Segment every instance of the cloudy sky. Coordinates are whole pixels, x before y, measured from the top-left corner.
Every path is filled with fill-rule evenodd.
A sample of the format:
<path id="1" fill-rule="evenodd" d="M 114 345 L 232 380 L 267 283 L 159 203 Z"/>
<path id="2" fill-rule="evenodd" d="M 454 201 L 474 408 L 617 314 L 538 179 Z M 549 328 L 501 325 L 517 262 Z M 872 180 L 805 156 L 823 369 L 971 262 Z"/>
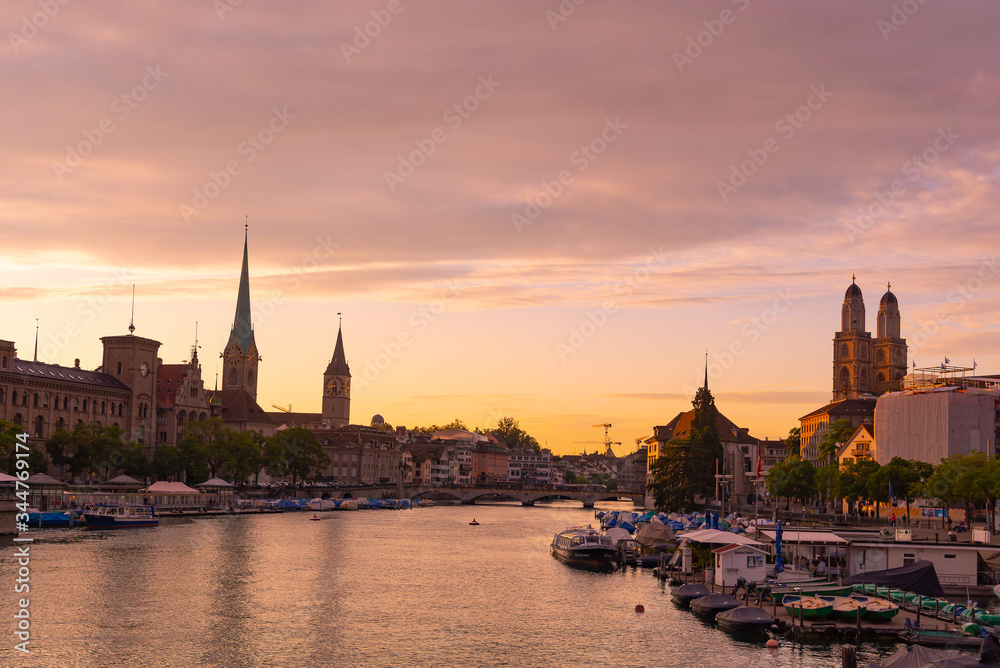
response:
<path id="1" fill-rule="evenodd" d="M 870 331 L 887 282 L 898 297 L 911 360 L 928 367 L 944 359 L 999 373 L 997 235 L 1000 93 L 999 6 L 987 0 L 950 2 L 600 2 L 596 0 L 303 2 L 278 4 L 249 0 L 129 3 L 15 0 L 0 7 L 2 78 L 0 192 L 0 334 L 30 359 L 37 317 L 42 361 L 97 367 L 101 336 L 126 332 L 134 283 L 136 333 L 161 341 L 164 362 L 187 360 L 197 324 L 205 377 L 211 386 L 233 316 L 245 224 L 248 220 L 256 337 L 262 354 L 260 403 L 319 411 L 323 371 L 332 353 L 340 311 L 353 379 L 352 421 L 366 424 L 374 412 L 405 426 L 451 421 L 484 426 L 507 414 L 559 454 L 594 448 L 607 421 L 622 451 L 689 406 L 709 350 L 710 383 L 722 412 L 758 437 L 780 437 L 832 393 L 832 336 L 852 273 L 865 294 Z"/>

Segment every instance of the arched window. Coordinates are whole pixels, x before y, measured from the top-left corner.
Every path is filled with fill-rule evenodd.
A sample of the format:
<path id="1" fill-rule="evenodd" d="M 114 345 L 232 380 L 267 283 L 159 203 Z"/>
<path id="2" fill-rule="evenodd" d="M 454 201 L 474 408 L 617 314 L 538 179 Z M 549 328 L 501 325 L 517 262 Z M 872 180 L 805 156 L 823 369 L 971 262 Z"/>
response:
<path id="1" fill-rule="evenodd" d="M 106 414 L 107 410 L 106 409 L 106 402 L 102 400 L 100 411 L 102 414 Z"/>
<path id="2" fill-rule="evenodd" d="M 38 393 L 33 394 L 33 407 L 38 409 L 39 405 L 39 401 L 40 397 Z"/>
<path id="3" fill-rule="evenodd" d="M 860 356 L 861 360 L 867 361 L 868 357 L 868 349 L 866 346 L 862 345 L 860 349 Z"/>
<path id="4" fill-rule="evenodd" d="M 2 357 L 2 368 L 7 368 L 7 356 L 5 355 L 3 356 Z"/>
<path id="5" fill-rule="evenodd" d="M 64 418 L 60 417 L 56 419 L 56 430 L 64 429 L 65 424 L 63 419 Z"/>
<path id="6" fill-rule="evenodd" d="M 121 417 L 124 415 L 124 407 L 123 403 L 119 403 L 118 408 L 118 416 Z"/>
<path id="7" fill-rule="evenodd" d="M 11 405 L 16 406 L 17 404 L 18 393 L 15 389 L 11 394 L 12 399 L 11 404 Z"/>
<path id="8" fill-rule="evenodd" d="M 238 383 L 237 371 L 235 367 L 231 367 L 229 371 L 229 386 L 236 386 Z"/>
<path id="9" fill-rule="evenodd" d="M 14 424 L 18 426 L 22 426 L 23 420 L 22 415 L 19 413 L 14 416 Z"/>
<path id="10" fill-rule="evenodd" d="M 4 388 L 0 388 L 0 404 L 2 404 L 5 400 L 5 392 Z"/>
<path id="11" fill-rule="evenodd" d="M 199 416 L 199 420 L 203 421 L 207 419 L 207 417 L 206 413 L 202 412 Z"/>
<path id="12" fill-rule="evenodd" d="M 74 413 L 79 411 L 79 398 L 74 396 L 73 401 L 73 409 Z"/>
<path id="13" fill-rule="evenodd" d="M 196 415 L 194 411 L 190 411 L 187 418 L 189 423 L 192 422 L 196 421 Z"/>
<path id="14" fill-rule="evenodd" d="M 44 422 L 43 417 L 40 415 L 36 417 L 34 424 L 34 436 L 38 438 L 43 438 L 43 430 Z"/>
<path id="15" fill-rule="evenodd" d="M 88 400 L 84 398 L 82 406 L 83 413 L 88 411 Z"/>
<path id="16" fill-rule="evenodd" d="M 248 370 L 247 375 L 247 384 L 248 386 L 252 386 L 253 382 L 253 372 L 252 370 Z"/>
<path id="17" fill-rule="evenodd" d="M 185 415 L 183 411 L 177 413 L 177 422 L 178 428 L 182 427 L 184 424 L 185 419 Z"/>
<path id="18" fill-rule="evenodd" d="M 118 361 L 116 368 L 116 373 L 117 375 L 121 375 L 122 371 L 122 363 Z"/>
<path id="19" fill-rule="evenodd" d="M 68 410 L 69 402 L 69 397 L 64 395 L 63 400 L 63 410 Z"/>
<path id="20" fill-rule="evenodd" d="M 877 352 L 876 356 L 876 360 L 878 364 L 884 364 L 885 360 L 885 357 L 884 350 L 880 349 Z"/>
<path id="21" fill-rule="evenodd" d="M 847 359 L 849 356 L 849 348 L 848 344 L 844 343 L 841 347 L 840 351 L 840 355 L 842 359 Z"/>
<path id="22" fill-rule="evenodd" d="M 43 393 L 42 398 L 42 407 L 44 408 L 48 408 L 49 406 L 49 398 L 47 393 Z"/>
<path id="23" fill-rule="evenodd" d="M 885 378 L 884 374 L 880 372 L 877 376 L 877 384 L 880 389 L 883 386 L 885 382 Z"/>
<path id="24" fill-rule="evenodd" d="M 860 390 L 863 391 L 868 391 L 868 377 L 862 374 L 859 380 Z"/>
<path id="25" fill-rule="evenodd" d="M 846 391 L 850 389 L 850 374 L 849 370 L 846 366 L 841 368 L 840 375 L 840 385 L 842 390 Z"/>
<path id="26" fill-rule="evenodd" d="M 145 441 L 146 431 L 144 426 L 139 426 L 138 431 L 137 439 L 138 443 L 143 444 Z"/>

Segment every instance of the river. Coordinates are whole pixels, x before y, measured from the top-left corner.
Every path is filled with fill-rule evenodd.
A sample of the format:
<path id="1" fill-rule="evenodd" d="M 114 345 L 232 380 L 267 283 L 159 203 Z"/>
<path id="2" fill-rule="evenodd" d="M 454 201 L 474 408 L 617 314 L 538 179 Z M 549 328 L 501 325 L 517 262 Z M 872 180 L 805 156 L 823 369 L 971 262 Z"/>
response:
<path id="1" fill-rule="evenodd" d="M 623 666 L 724 668 L 840 667 L 840 647 L 801 646 L 786 642 L 778 649 L 737 641 L 672 605 L 668 589 L 646 571 L 598 574 L 572 569 L 549 556 L 551 535 L 567 526 L 594 523 L 594 512 L 563 503 L 546 506 L 444 506 L 403 511 L 329 512 L 317 523 L 310 512 L 163 520 L 158 528 L 122 531 L 46 530 L 31 532 L 29 594 L 14 593 L 18 565 L 14 547 L 0 548 L 0 614 L 8 631 L 0 635 L 0 665 L 70 668 L 312 667 L 333 666 Z M 30 655 L 15 649 L 14 618 L 20 598 L 27 598 L 30 615 Z M 892 654 L 893 647 L 862 646 L 859 660 Z"/>

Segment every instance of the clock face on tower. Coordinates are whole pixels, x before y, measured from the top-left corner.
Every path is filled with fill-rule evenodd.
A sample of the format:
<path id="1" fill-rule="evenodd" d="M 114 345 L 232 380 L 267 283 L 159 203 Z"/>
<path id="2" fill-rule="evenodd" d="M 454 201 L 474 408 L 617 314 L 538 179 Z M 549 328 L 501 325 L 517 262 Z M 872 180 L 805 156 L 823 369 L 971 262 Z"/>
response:
<path id="1" fill-rule="evenodd" d="M 332 396 L 336 396 L 337 392 L 337 379 L 332 377 L 325 380 L 325 394 Z"/>
<path id="2" fill-rule="evenodd" d="M 259 359 L 258 351 L 255 346 L 251 346 L 247 353 L 247 363 L 252 366 L 256 364 Z"/>
<path id="3" fill-rule="evenodd" d="M 149 367 L 147 363 L 146 362 L 142 362 L 139 368 L 141 376 L 145 377 L 148 376 L 149 372 Z"/>
<path id="4" fill-rule="evenodd" d="M 228 364 L 235 364 L 239 363 L 241 355 L 240 349 L 237 346 L 233 345 L 226 349 L 224 354 L 225 358 L 225 362 Z"/>

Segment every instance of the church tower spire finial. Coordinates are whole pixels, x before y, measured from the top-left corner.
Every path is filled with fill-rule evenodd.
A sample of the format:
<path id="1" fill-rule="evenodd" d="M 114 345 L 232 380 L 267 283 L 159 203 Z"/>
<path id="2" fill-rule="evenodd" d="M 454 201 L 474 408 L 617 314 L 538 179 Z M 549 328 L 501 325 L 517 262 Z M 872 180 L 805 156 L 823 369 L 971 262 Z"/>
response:
<path id="1" fill-rule="evenodd" d="M 704 383 L 703 387 L 707 390 L 708 388 L 708 351 L 706 348 L 705 359 L 705 366 Z"/>

